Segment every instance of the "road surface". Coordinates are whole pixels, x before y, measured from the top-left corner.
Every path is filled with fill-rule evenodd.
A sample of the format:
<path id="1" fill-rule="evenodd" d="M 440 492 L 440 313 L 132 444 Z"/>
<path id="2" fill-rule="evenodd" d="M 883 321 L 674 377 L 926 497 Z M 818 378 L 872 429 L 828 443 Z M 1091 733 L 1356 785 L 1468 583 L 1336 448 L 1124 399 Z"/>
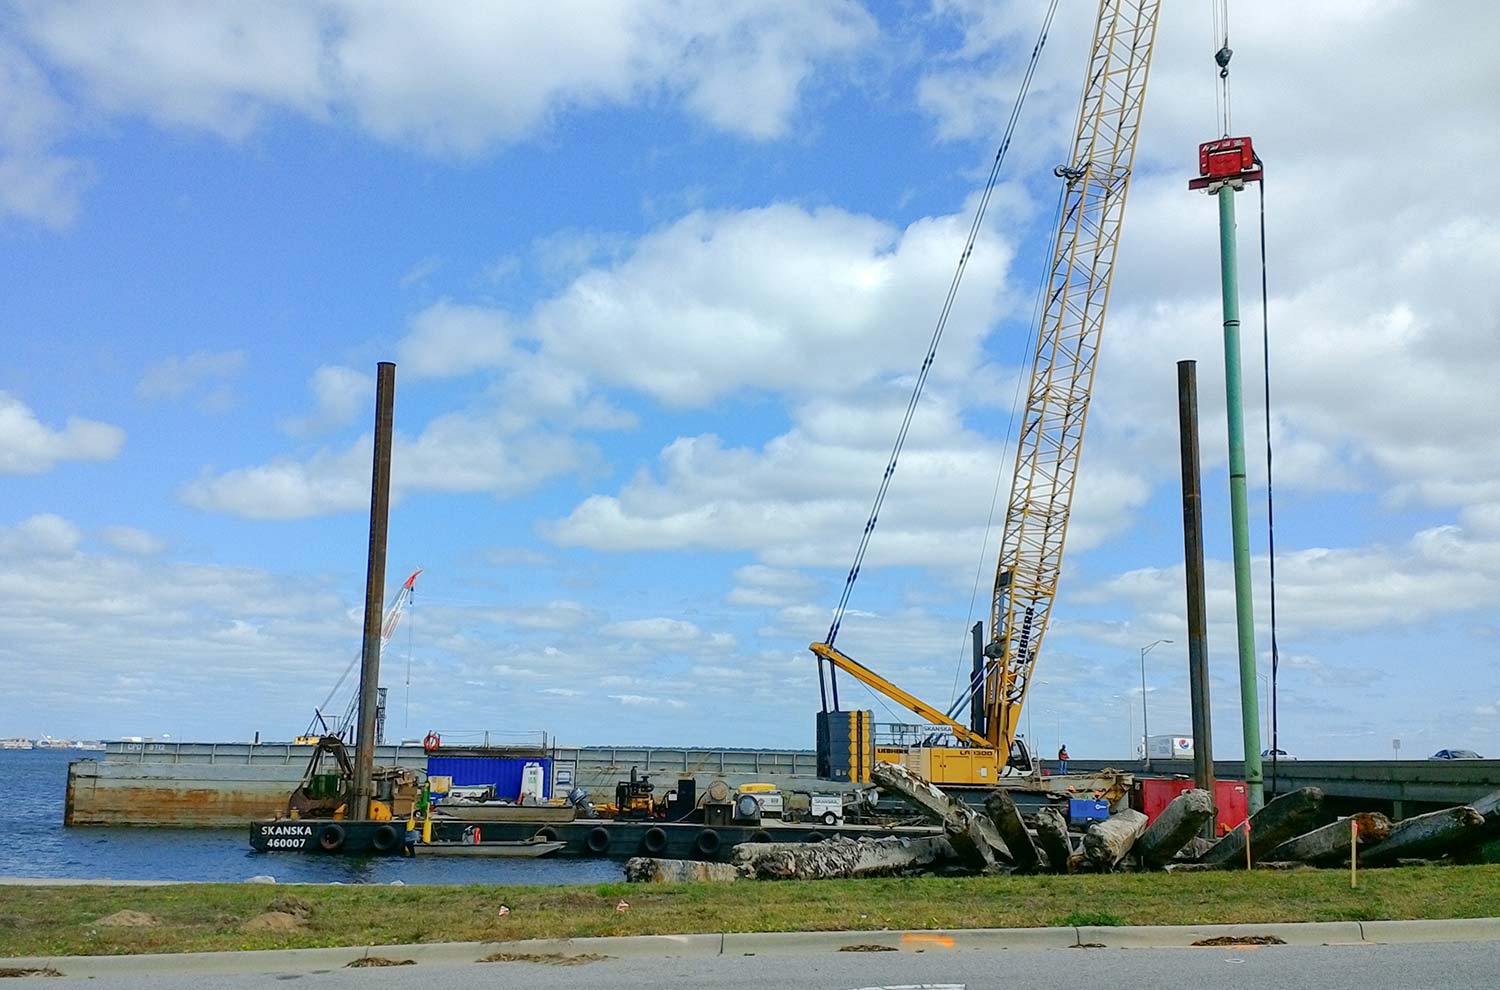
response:
<path id="1" fill-rule="evenodd" d="M 814 952 L 768 956 L 609 959 L 575 966 L 513 962 L 463 965 L 349 969 L 299 974 L 184 975 L 80 980 L 63 978 L 6 980 L 6 990 L 34 987 L 48 990 L 108 986 L 113 990 L 247 990 L 269 986 L 299 990 L 368 990 L 452 983 L 457 977 L 465 989 L 516 988 L 547 990 L 608 987 L 623 990 L 858 990 L 887 987 L 980 990 L 1003 987 L 1009 990 L 1068 990 L 1106 986 L 1111 990 L 1162 990 L 1167 986 L 1205 990 L 1288 988 L 1398 987 L 1402 990 L 1491 990 L 1500 971 L 1500 942 L 1473 943 L 1151 949 L 956 950 L 935 948 L 922 952 Z"/>

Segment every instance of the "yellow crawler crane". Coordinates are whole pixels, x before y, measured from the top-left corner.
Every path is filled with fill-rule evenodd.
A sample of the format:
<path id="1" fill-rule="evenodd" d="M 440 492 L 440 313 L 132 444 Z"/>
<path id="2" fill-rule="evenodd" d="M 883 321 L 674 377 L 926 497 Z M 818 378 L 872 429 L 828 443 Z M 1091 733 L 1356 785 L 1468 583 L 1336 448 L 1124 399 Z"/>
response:
<path id="1" fill-rule="evenodd" d="M 1155 39 L 1160 0 L 1101 0 L 1070 160 L 1055 170 L 1065 187 L 1005 518 L 982 673 L 970 683 L 969 693 L 984 692 L 969 726 L 950 717 L 962 703 L 944 711 L 921 701 L 825 642 L 811 644 L 814 654 L 950 733 L 958 746 L 922 746 L 877 750 L 877 758 L 903 761 L 937 785 L 993 783 L 1016 758 L 1028 758 L 1016 735 L 1021 711 L 1055 600 L 1101 334 L 1107 308 Z M 847 719 L 819 734 L 840 736 Z M 865 715 L 833 711 L 823 715 Z M 835 778 L 852 779 L 847 769 Z"/>

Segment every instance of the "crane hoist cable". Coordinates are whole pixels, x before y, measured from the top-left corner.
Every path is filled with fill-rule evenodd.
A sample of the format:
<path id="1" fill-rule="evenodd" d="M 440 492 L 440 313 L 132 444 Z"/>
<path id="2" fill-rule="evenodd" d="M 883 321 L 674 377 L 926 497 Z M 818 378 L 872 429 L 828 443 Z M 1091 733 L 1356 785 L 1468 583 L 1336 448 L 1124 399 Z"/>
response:
<path id="1" fill-rule="evenodd" d="M 1274 524 L 1273 467 L 1269 334 L 1265 194 L 1265 181 L 1263 177 L 1259 183 L 1259 223 L 1264 380 L 1266 458 L 1267 546 L 1269 569 L 1269 610 L 1272 670 L 1270 679 L 1272 791 L 1275 793 L 1279 753 L 1278 730 L 1278 692 L 1279 650 L 1277 624 L 1277 593 Z M 1257 155 L 1256 164 L 1259 168 L 1263 164 Z"/>
<path id="2" fill-rule="evenodd" d="M 1059 0 L 1050 0 L 1037 40 L 1033 48 L 1005 129 L 972 221 L 969 233 L 935 325 L 925 357 L 920 368 L 886 468 L 879 486 L 825 641 L 830 646 L 834 645 L 854 586 L 857 580 L 911 424 L 966 269 L 982 228 L 983 220 L 1040 58 Z M 823 711 L 829 710 L 823 683 L 823 661 L 820 656 L 817 663 Z M 836 671 L 830 667 L 829 676 L 835 710 L 839 705 Z"/>

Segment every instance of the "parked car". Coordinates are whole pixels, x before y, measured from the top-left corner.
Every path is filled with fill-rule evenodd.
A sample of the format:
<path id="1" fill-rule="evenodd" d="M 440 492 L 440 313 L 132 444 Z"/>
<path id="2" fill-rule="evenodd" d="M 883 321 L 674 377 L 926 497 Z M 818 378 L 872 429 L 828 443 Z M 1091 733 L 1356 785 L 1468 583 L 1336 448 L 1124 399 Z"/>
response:
<path id="1" fill-rule="evenodd" d="M 1433 754 L 1429 759 L 1434 760 L 1473 760 L 1484 759 L 1479 754 L 1471 750 L 1463 749 L 1442 749 Z"/>
<path id="2" fill-rule="evenodd" d="M 1295 761 L 1298 758 L 1281 749 L 1267 749 L 1262 751 L 1261 755 L 1262 761 L 1270 761 L 1274 758 L 1277 762 Z"/>

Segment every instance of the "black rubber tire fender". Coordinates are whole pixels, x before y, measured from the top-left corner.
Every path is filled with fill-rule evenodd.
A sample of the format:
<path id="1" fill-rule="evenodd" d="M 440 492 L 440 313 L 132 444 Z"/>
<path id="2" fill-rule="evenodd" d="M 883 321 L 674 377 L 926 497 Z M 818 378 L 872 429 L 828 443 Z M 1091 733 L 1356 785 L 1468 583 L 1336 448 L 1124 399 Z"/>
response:
<path id="1" fill-rule="evenodd" d="M 372 834 L 371 843 L 374 850 L 382 853 L 392 851 L 401 843 L 402 834 L 393 823 L 387 822 L 378 826 Z"/>
<path id="2" fill-rule="evenodd" d="M 558 841 L 559 835 L 556 829 L 549 825 L 544 827 L 537 832 L 534 837 L 540 839 L 550 842 Z"/>
<path id="3" fill-rule="evenodd" d="M 588 832 L 585 843 L 589 852 L 596 854 L 604 854 L 610 847 L 610 835 L 607 829 L 601 826 L 596 826 Z"/>
<path id="4" fill-rule="evenodd" d="M 709 828 L 701 830 L 694 841 L 694 848 L 699 854 L 705 856 L 714 856 L 719 850 L 723 842 L 716 830 Z"/>
<path id="5" fill-rule="evenodd" d="M 749 839 L 750 843 L 766 843 L 771 841 L 770 833 L 764 829 L 758 829 L 752 833 Z"/>
<path id="6" fill-rule="evenodd" d="M 813 843 L 825 841 L 825 836 L 820 832 L 815 830 L 807 833 L 804 837 L 804 842 Z"/>
<path id="7" fill-rule="evenodd" d="M 329 852 L 335 852 L 341 849 L 345 843 L 346 833 L 343 826 L 336 823 L 331 823 L 322 827 L 318 835 L 318 846 L 323 850 Z"/>
<path id="8" fill-rule="evenodd" d="M 647 854 L 654 856 L 659 856 L 666 850 L 668 843 L 668 836 L 661 827 L 652 827 L 645 832 L 642 841 L 642 847 Z"/>

